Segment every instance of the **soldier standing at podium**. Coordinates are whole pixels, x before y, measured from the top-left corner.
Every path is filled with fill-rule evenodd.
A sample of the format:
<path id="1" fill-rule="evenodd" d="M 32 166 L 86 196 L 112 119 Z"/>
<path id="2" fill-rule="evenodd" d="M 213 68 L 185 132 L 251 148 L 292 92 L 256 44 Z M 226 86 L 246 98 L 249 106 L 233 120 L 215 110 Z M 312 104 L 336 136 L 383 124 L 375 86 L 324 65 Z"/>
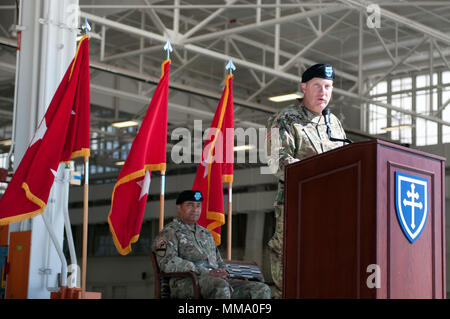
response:
<path id="1" fill-rule="evenodd" d="M 270 254 L 272 277 L 275 283 L 274 298 L 282 298 L 283 268 L 282 262 L 284 225 L 284 166 L 344 145 L 343 141 L 331 141 L 327 131 L 325 116 L 321 113 L 328 105 L 331 98 L 335 76 L 334 68 L 328 64 L 316 64 L 307 69 L 302 75 L 301 88 L 304 94 L 303 99 L 295 104 L 287 107 L 268 119 L 267 150 L 271 152 L 268 157 L 268 163 L 272 171 L 279 179 L 277 196 L 274 203 L 276 224 L 274 234 L 268 243 Z M 331 134 L 335 139 L 345 139 L 346 135 L 340 122 L 334 114 L 329 114 L 328 122 Z"/>

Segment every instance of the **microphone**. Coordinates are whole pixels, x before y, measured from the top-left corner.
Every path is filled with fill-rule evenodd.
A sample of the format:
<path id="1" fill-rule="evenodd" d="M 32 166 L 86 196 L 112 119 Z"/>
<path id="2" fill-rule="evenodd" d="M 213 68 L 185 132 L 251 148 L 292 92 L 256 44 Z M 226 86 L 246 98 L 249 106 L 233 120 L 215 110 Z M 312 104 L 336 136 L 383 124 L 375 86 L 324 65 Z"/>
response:
<path id="1" fill-rule="evenodd" d="M 331 141 L 336 142 L 353 143 L 350 139 L 346 138 L 346 139 L 335 138 L 331 136 L 330 116 L 330 111 L 328 107 L 327 106 L 324 110 L 323 108 L 322 114 L 324 117 L 325 124 L 327 127 L 327 134 L 330 140 Z"/>
<path id="2" fill-rule="evenodd" d="M 327 127 L 327 133 L 330 140 L 332 140 L 331 134 L 330 119 L 330 111 L 328 107 L 327 107 L 323 109 L 322 114 L 324 116 L 324 120 Z"/>

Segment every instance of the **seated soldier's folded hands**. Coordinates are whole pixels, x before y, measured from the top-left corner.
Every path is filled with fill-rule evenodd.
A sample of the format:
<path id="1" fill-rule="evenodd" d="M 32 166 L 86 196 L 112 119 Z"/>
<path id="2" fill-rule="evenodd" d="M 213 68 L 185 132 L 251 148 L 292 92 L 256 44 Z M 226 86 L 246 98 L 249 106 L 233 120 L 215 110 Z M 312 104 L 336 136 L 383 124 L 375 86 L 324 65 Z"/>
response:
<path id="1" fill-rule="evenodd" d="M 210 270 L 209 275 L 214 277 L 218 277 L 227 280 L 229 276 L 228 272 L 223 268 L 218 268 L 220 269 L 214 269 Z"/>

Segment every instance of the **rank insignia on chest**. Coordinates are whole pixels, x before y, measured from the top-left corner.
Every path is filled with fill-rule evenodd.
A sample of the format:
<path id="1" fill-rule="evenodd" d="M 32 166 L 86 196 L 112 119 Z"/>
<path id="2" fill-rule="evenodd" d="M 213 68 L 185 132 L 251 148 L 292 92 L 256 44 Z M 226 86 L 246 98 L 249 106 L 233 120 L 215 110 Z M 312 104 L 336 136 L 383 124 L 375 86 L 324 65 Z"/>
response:
<path id="1" fill-rule="evenodd" d="M 166 243 L 163 239 L 160 239 L 156 241 L 156 245 L 155 249 L 156 255 L 160 257 L 164 257 L 166 253 L 167 248 L 167 244 Z"/>

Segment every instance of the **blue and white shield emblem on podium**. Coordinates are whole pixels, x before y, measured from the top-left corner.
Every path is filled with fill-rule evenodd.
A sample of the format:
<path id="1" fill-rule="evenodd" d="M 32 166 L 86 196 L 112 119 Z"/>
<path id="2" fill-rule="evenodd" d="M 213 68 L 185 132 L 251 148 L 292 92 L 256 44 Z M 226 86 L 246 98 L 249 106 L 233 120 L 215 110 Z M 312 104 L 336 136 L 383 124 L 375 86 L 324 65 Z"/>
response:
<path id="1" fill-rule="evenodd" d="M 428 193 L 429 189 L 428 184 L 428 180 L 420 177 L 395 171 L 395 203 L 398 220 L 405 235 L 411 243 L 418 239 L 426 224 L 428 213 Z"/>

